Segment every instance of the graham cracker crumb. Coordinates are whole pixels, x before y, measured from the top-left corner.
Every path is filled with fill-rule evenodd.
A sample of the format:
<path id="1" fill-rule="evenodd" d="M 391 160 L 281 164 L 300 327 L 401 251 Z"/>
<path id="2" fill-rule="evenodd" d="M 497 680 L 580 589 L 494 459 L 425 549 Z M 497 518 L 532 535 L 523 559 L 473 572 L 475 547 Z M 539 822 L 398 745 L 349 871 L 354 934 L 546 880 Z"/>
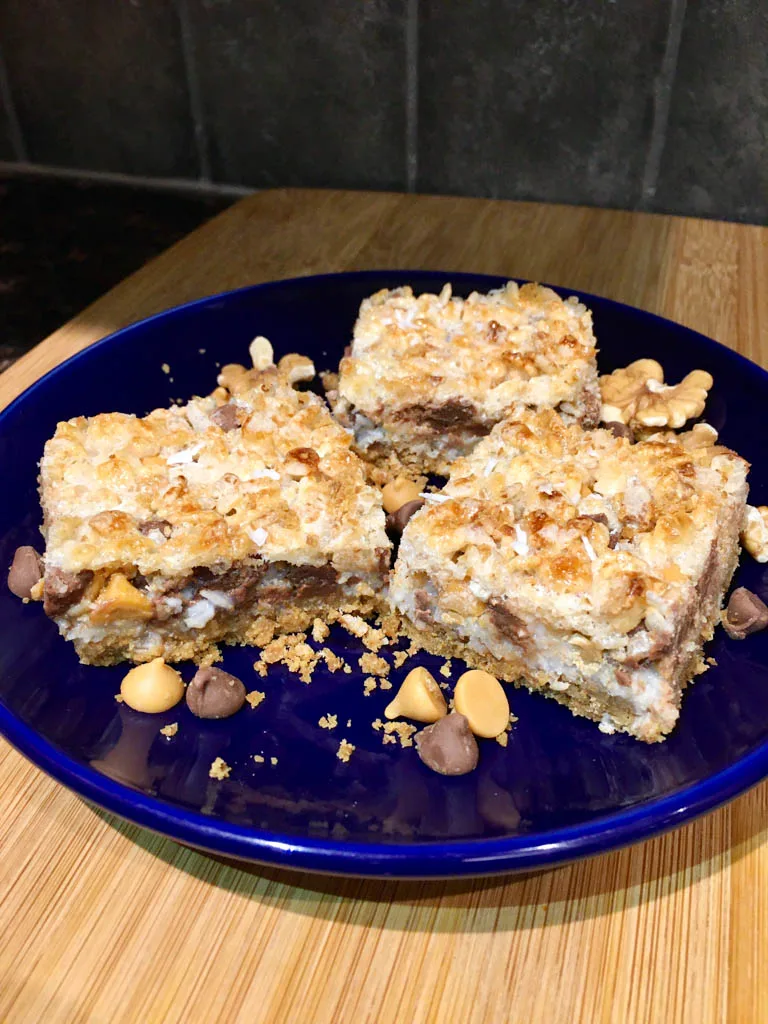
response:
<path id="1" fill-rule="evenodd" d="M 267 695 L 261 691 L 255 690 L 246 694 L 246 700 L 253 709 L 254 709 L 260 705 Z"/>
<path id="2" fill-rule="evenodd" d="M 337 758 L 344 763 L 348 762 L 356 748 L 353 744 L 349 743 L 346 739 L 342 739 L 336 754 Z"/>
<path id="3" fill-rule="evenodd" d="M 328 625 L 319 618 L 315 618 L 312 625 L 312 638 L 319 643 L 324 641 L 328 636 L 330 632 Z"/>
<path id="4" fill-rule="evenodd" d="M 712 667 L 716 667 L 718 663 L 716 659 L 712 656 L 708 656 L 705 660 L 708 665 Z"/>
<path id="5" fill-rule="evenodd" d="M 373 724 L 374 729 L 383 729 L 382 741 L 384 744 L 397 742 L 395 741 L 399 739 L 401 747 L 413 747 L 413 736 L 417 731 L 416 726 L 400 721 L 389 721 L 383 724 L 378 719 Z"/>
<path id="6" fill-rule="evenodd" d="M 368 630 L 369 626 L 360 616 L 347 613 L 339 615 L 339 622 L 349 633 L 358 638 L 362 638 Z"/>
<path id="7" fill-rule="evenodd" d="M 422 648 L 420 644 L 416 641 L 412 639 L 406 652 L 408 657 L 412 656 L 419 652 Z"/>
<path id="8" fill-rule="evenodd" d="M 322 648 L 318 653 L 324 660 L 328 669 L 332 673 L 344 668 L 345 664 L 344 660 L 338 656 L 329 648 Z"/>
<path id="9" fill-rule="evenodd" d="M 373 721 L 372 725 L 373 729 L 377 731 L 382 729 L 384 724 L 380 718 L 378 718 Z"/>
<path id="10" fill-rule="evenodd" d="M 496 742 L 503 747 L 506 747 L 508 743 L 508 733 L 505 731 L 496 736 L 495 739 Z"/>
<path id="11" fill-rule="evenodd" d="M 352 720 L 350 719 L 348 719 L 346 723 L 347 728 L 351 728 L 352 724 Z"/>
<path id="12" fill-rule="evenodd" d="M 451 659 L 446 659 L 444 663 L 440 668 L 440 674 L 449 679 L 451 674 L 452 668 L 452 664 Z"/>
<path id="13" fill-rule="evenodd" d="M 446 682 L 437 681 L 440 688 L 446 691 L 450 690 L 449 684 Z"/>
<path id="14" fill-rule="evenodd" d="M 335 729 L 338 723 L 337 715 L 333 714 L 322 715 L 317 724 L 322 728 L 329 730 Z"/>
<path id="15" fill-rule="evenodd" d="M 369 627 L 363 638 L 363 645 L 373 652 L 377 652 L 380 648 L 389 644 L 389 640 L 383 630 L 373 628 Z"/>
<path id="16" fill-rule="evenodd" d="M 171 370 L 170 365 L 166 362 L 165 362 L 161 364 L 162 373 L 163 371 L 166 375 L 170 374 Z"/>
<path id="17" fill-rule="evenodd" d="M 283 663 L 288 670 L 298 675 L 303 682 L 309 683 L 315 668 L 320 659 L 321 655 L 313 650 L 306 642 L 306 633 L 296 633 L 283 636 L 270 641 L 262 650 L 261 661 L 267 664 Z"/>
<path id="18" fill-rule="evenodd" d="M 401 634 L 402 621 L 399 615 L 395 612 L 382 616 L 380 620 L 380 626 L 384 633 L 393 641 L 397 639 Z"/>
<path id="19" fill-rule="evenodd" d="M 209 777 L 218 780 L 223 780 L 229 777 L 231 769 L 221 757 L 216 757 L 212 763 L 209 770 Z"/>
<path id="20" fill-rule="evenodd" d="M 253 756 L 253 760 L 257 763 L 264 763 L 265 759 L 263 755 L 262 755 L 257 754 Z"/>
<path id="21" fill-rule="evenodd" d="M 379 685 L 380 689 L 384 690 L 388 690 L 392 689 L 393 685 L 388 679 L 379 679 Z"/>
<path id="22" fill-rule="evenodd" d="M 178 731 L 178 723 L 174 722 L 167 725 L 160 729 L 160 733 L 166 737 L 170 738 L 176 735 Z"/>
<path id="23" fill-rule="evenodd" d="M 399 669 L 405 662 L 409 656 L 407 651 L 396 651 L 393 656 L 394 668 Z"/>
<path id="24" fill-rule="evenodd" d="M 262 677 L 266 677 L 268 670 L 266 663 L 260 661 L 256 661 L 253 666 L 254 670 Z"/>
<path id="25" fill-rule="evenodd" d="M 343 669 L 344 674 L 350 674 L 352 673 L 352 669 L 350 665 L 344 662 Z"/>
<path id="26" fill-rule="evenodd" d="M 365 653 L 360 657 L 359 662 L 360 667 L 363 672 L 370 675 L 387 676 L 390 670 L 390 666 L 386 660 L 380 656 L 370 653 Z"/>
<path id="27" fill-rule="evenodd" d="M 116 702 L 121 703 L 123 703 L 124 699 L 121 693 L 117 693 L 114 698 Z"/>
<path id="28" fill-rule="evenodd" d="M 278 758 L 274 756 L 273 756 L 271 757 L 270 758 L 270 763 L 273 767 L 274 766 L 278 764 Z"/>
<path id="29" fill-rule="evenodd" d="M 275 622 L 265 617 L 257 617 L 249 627 L 248 634 L 248 639 L 251 644 L 260 647 L 264 647 L 274 638 L 275 632 Z"/>
<path id="30" fill-rule="evenodd" d="M 367 677 L 364 681 L 363 685 L 364 689 L 364 695 L 368 696 L 376 689 L 377 685 L 377 679 L 373 677 Z"/>

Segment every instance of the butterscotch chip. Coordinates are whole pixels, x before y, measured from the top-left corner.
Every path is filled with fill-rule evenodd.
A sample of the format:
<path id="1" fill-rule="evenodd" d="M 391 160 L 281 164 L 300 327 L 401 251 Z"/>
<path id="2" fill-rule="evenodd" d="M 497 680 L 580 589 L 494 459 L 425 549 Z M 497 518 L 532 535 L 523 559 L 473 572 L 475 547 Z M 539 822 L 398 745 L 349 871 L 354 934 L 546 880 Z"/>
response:
<path id="1" fill-rule="evenodd" d="M 457 712 L 466 718 L 473 733 L 484 738 L 494 738 L 504 731 L 509 721 L 510 710 L 507 697 L 499 681 L 491 674 L 482 670 L 470 670 L 462 675 L 457 682 L 454 692 L 454 705 Z"/>
<path id="2" fill-rule="evenodd" d="M 465 717 L 457 713 L 451 713 L 418 733 L 416 737 L 416 746 L 419 757 L 426 766 L 443 775 L 465 775 L 476 767 L 479 759 L 478 745 Z"/>
<path id="3" fill-rule="evenodd" d="M 162 658 L 157 658 L 147 663 L 139 665 L 129 671 L 122 681 L 120 692 L 125 703 L 134 710 L 146 713 L 160 713 L 173 707 L 184 697 L 184 684 L 178 672 L 166 664 Z"/>
<path id="4" fill-rule="evenodd" d="M 447 714 L 447 706 L 444 696 L 431 673 L 423 667 L 418 667 L 408 673 L 395 697 L 385 709 L 385 717 L 390 720 L 401 716 L 421 722 L 432 723 Z"/>
<path id="5" fill-rule="evenodd" d="M 420 496 L 419 486 L 413 481 L 403 476 L 399 476 L 387 483 L 382 490 L 382 502 L 386 513 L 395 513 L 407 503 L 418 500 Z"/>

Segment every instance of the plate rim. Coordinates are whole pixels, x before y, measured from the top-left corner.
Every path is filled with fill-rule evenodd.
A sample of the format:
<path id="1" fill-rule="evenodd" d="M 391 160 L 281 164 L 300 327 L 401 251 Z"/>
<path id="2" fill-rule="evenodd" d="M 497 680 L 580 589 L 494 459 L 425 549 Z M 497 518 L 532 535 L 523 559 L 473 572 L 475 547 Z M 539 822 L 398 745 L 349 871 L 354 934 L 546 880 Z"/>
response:
<path id="1" fill-rule="evenodd" d="M 521 835 L 446 841 L 358 842 L 282 833 L 227 822 L 135 790 L 64 753 L 21 720 L 0 699 L 0 732 L 25 758 L 79 796 L 128 821 L 176 841 L 215 854 L 282 868 L 343 876 L 426 879 L 466 877 L 554 867 L 580 858 L 614 850 L 664 833 L 721 806 L 768 776 L 768 738 L 728 767 L 665 796 L 576 825 Z M 483 279 L 493 288 L 511 279 L 523 284 L 523 279 L 481 273 L 385 268 L 297 276 L 248 285 L 179 304 L 118 329 L 78 351 L 37 379 L 0 411 L 0 432 L 27 398 L 75 362 L 86 358 L 98 347 L 110 345 L 153 322 L 215 302 L 264 290 L 295 287 L 310 282 L 408 276 L 413 285 L 426 278 L 443 277 L 452 282 Z M 560 294 L 574 295 L 589 306 L 590 300 L 609 305 L 652 324 L 657 321 L 689 334 L 705 348 L 716 347 L 744 371 L 768 384 L 768 372 L 737 351 L 678 322 L 613 299 L 557 285 L 546 285 Z"/>

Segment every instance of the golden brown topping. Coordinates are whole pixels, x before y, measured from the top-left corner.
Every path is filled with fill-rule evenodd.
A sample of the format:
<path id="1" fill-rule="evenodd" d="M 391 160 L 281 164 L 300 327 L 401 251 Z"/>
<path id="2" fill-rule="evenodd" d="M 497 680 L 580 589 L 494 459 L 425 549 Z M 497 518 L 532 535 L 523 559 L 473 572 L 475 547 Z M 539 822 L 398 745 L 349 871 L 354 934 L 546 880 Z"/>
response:
<path id="1" fill-rule="evenodd" d="M 706 402 L 707 394 L 713 383 L 712 375 L 702 370 L 691 371 L 679 384 L 672 386 L 664 383 L 664 373 L 659 363 L 650 359 L 640 359 L 599 379 L 602 397 L 601 419 L 604 423 L 615 422 L 646 427 L 682 427 L 686 421 L 700 415 Z"/>
<path id="2" fill-rule="evenodd" d="M 401 716 L 425 723 L 432 723 L 447 714 L 447 704 L 440 688 L 429 671 L 421 666 L 408 673 L 395 697 L 386 708 L 384 713 L 386 718 L 391 720 Z"/>
<path id="3" fill-rule="evenodd" d="M 756 507 L 747 505 L 745 520 L 741 535 L 741 541 L 744 548 L 760 563 L 768 562 L 768 506 L 760 506 Z"/>
<path id="4" fill-rule="evenodd" d="M 114 573 L 109 579 L 106 586 L 99 595 L 97 602 L 90 615 L 91 621 L 97 625 L 109 624 L 122 619 L 129 620 L 147 620 L 153 617 L 153 607 L 148 597 L 131 584 L 123 573 Z"/>
<path id="5" fill-rule="evenodd" d="M 415 482 L 403 476 L 399 476 L 387 483 L 382 490 L 382 502 L 386 513 L 394 513 L 407 503 L 418 500 L 420 495 L 419 487 Z"/>
<path id="6" fill-rule="evenodd" d="M 454 695 L 454 703 L 456 711 L 467 719 L 470 729 L 475 735 L 487 738 L 493 738 L 503 732 L 508 724 L 510 711 L 507 697 L 499 681 L 490 673 L 480 670 L 471 670 L 462 674 L 456 684 Z"/>
<path id="7" fill-rule="evenodd" d="M 166 664 L 162 658 L 156 658 L 148 663 L 137 666 L 128 672 L 121 684 L 120 693 L 125 703 L 134 710 L 146 713 L 159 713 L 170 709 L 180 701 L 184 694 L 184 685 L 178 672 Z"/>

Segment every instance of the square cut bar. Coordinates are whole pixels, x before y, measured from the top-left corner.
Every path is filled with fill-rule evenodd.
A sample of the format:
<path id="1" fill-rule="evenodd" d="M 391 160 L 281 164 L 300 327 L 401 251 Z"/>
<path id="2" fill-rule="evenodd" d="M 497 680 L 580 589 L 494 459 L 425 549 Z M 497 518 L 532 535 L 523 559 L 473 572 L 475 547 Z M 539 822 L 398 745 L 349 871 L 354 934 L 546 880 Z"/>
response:
<path id="1" fill-rule="evenodd" d="M 599 722 L 603 732 L 623 731 L 647 742 L 661 741 L 677 722 L 683 687 L 703 668 L 702 643 L 711 637 L 739 554 L 739 533 L 745 514 L 747 463 L 726 448 L 710 445 L 695 448 L 699 435 L 663 436 L 633 445 L 603 429 L 589 431 L 564 423 L 555 412 L 522 413 L 496 427 L 467 458 L 455 462 L 448 485 L 411 518 L 403 534 L 391 585 L 391 602 L 405 618 L 407 632 L 430 652 L 465 659 L 467 663 L 551 696 L 577 713 Z"/>
<path id="2" fill-rule="evenodd" d="M 350 449 L 350 439 L 315 394 L 294 390 L 286 362 L 257 371 L 233 365 L 223 368 L 215 393 L 182 406 L 154 411 L 144 418 L 114 413 L 60 423 L 40 463 L 45 544 L 43 594 L 46 610 L 85 663 L 143 662 L 153 658 L 212 660 L 217 642 L 265 644 L 275 632 L 303 629 L 316 617 L 333 619 L 339 610 L 367 614 L 381 606 L 391 553 L 379 493 L 365 482 L 362 463 Z"/>
<path id="3" fill-rule="evenodd" d="M 331 385 L 328 396 L 337 419 L 353 431 L 358 454 L 386 472 L 435 473 L 447 475 L 452 460 L 469 453 L 476 443 L 517 404 L 535 408 L 556 408 L 567 422 L 597 425 L 600 407 L 591 312 L 574 298 L 563 301 L 553 290 L 532 284 L 521 286 L 512 282 L 486 295 L 473 292 L 467 299 L 452 297 L 450 284 L 438 295 L 426 293 L 415 297 L 410 287 L 380 291 L 362 302 L 349 353 L 341 360 L 337 386 Z"/>

